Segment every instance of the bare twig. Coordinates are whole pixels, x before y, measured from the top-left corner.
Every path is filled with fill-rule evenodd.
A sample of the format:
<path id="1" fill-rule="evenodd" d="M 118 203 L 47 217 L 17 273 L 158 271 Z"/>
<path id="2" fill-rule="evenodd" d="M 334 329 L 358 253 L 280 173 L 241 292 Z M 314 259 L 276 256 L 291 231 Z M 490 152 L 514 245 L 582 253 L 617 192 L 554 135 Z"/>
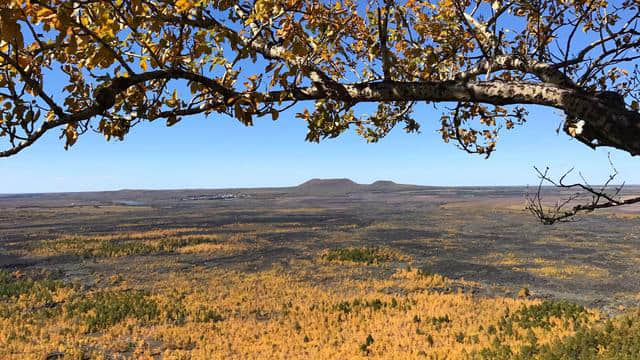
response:
<path id="1" fill-rule="evenodd" d="M 588 213 L 598 209 L 610 208 L 637 203 L 640 203 L 640 196 L 624 199 L 621 194 L 625 184 L 618 186 L 610 185 L 618 173 L 609 155 L 609 163 L 613 171 L 603 185 L 597 187 L 589 185 L 583 175 L 579 173 L 582 183 L 566 183 L 565 179 L 573 172 L 573 168 L 565 172 L 556 182 L 550 175 L 548 167 L 543 171 L 534 166 L 540 180 L 535 193 L 526 195 L 526 209 L 539 219 L 544 225 L 551 225 L 557 222 L 565 222 L 574 220 L 576 216 L 582 213 Z M 573 192 L 553 205 L 543 204 L 541 192 L 546 185 L 561 189 L 566 189 Z M 584 198 L 584 203 L 575 203 Z"/>

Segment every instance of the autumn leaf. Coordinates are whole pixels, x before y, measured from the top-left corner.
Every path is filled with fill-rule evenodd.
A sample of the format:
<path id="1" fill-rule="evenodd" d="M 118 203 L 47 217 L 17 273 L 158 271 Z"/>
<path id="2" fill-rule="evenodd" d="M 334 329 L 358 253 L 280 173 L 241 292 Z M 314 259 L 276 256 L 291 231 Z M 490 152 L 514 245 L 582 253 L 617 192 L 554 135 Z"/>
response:
<path id="1" fill-rule="evenodd" d="M 147 60 L 146 58 L 141 58 L 140 61 L 140 66 L 143 71 L 147 71 L 148 67 Z"/>

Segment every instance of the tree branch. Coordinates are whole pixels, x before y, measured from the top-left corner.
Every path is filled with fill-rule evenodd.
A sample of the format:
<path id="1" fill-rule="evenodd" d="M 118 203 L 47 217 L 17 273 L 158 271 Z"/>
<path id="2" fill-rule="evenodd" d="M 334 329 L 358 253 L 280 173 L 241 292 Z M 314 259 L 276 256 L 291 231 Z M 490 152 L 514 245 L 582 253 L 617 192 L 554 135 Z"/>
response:
<path id="1" fill-rule="evenodd" d="M 540 180 L 537 190 L 535 194 L 527 194 L 526 199 L 526 208 L 545 225 L 551 225 L 558 222 L 564 222 L 571 221 L 579 214 L 591 212 L 595 210 L 610 208 L 640 203 L 640 197 L 621 198 L 621 193 L 625 184 L 611 188 L 610 184 L 618 174 L 609 157 L 609 161 L 613 171 L 603 185 L 598 188 L 588 185 L 582 174 L 580 176 L 585 183 L 578 183 L 566 184 L 565 180 L 568 175 L 572 173 L 573 168 L 563 174 L 557 181 L 552 179 L 549 174 L 549 167 L 542 171 L 534 167 Z M 574 192 L 562 200 L 557 201 L 553 206 L 543 204 L 541 193 L 545 184 L 548 184 L 558 189 L 571 190 Z M 575 204 L 577 200 L 585 198 L 590 196 L 590 201 L 583 203 Z"/>

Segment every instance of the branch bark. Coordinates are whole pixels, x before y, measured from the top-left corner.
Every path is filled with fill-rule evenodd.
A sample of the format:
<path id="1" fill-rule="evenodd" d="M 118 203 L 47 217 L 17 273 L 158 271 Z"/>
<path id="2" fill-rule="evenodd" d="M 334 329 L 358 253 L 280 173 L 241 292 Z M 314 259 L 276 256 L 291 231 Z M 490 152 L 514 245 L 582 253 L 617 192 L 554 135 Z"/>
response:
<path id="1" fill-rule="evenodd" d="M 328 93 L 322 88 L 315 86 L 284 91 L 275 91 L 263 93 L 239 93 L 224 87 L 214 80 L 181 69 L 152 71 L 123 78 L 114 78 L 108 86 L 97 92 L 94 105 L 83 111 L 71 114 L 64 114 L 52 125 L 43 126 L 44 131 L 56 126 L 89 119 L 102 113 L 112 106 L 114 98 L 131 86 L 148 81 L 162 79 L 182 79 L 197 82 L 207 87 L 213 92 L 225 98 L 237 96 L 254 96 L 262 103 L 276 103 L 284 101 L 298 101 L 328 99 L 353 103 L 399 101 L 455 102 L 464 101 L 500 105 L 531 104 L 547 106 L 562 110 L 569 118 L 580 119 L 581 123 L 579 129 L 565 127 L 566 131 L 580 141 L 593 148 L 601 146 L 611 146 L 628 152 L 633 155 L 640 155 L 640 113 L 628 110 L 622 105 L 613 109 L 608 99 L 585 93 L 577 89 L 563 87 L 546 83 L 490 81 L 478 82 L 451 81 L 433 82 L 393 82 L 387 81 L 341 85 L 344 93 L 334 92 Z M 15 154 L 26 146 L 0 152 L 0 158 Z M 36 133 L 25 142 L 30 144 L 43 133 Z"/>

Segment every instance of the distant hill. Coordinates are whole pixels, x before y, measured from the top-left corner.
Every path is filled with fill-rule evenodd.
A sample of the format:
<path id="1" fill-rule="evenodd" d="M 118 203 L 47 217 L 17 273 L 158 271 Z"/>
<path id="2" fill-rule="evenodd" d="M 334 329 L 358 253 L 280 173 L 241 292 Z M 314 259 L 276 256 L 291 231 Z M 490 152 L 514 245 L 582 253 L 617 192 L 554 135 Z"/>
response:
<path id="1" fill-rule="evenodd" d="M 346 178 L 324 179 L 314 178 L 303 183 L 298 186 L 299 187 L 336 187 L 361 186 L 350 179 Z"/>
<path id="2" fill-rule="evenodd" d="M 374 182 L 370 185 L 369 186 L 373 188 L 379 188 L 396 187 L 400 185 L 390 180 L 379 180 Z"/>
<path id="3" fill-rule="evenodd" d="M 316 178 L 307 181 L 293 188 L 294 192 L 303 194 L 318 195 L 343 194 L 356 192 L 383 191 L 408 190 L 406 189 L 417 186 L 402 185 L 388 180 L 378 180 L 371 184 L 359 184 L 347 178 L 327 179 L 320 179 Z"/>
<path id="4" fill-rule="evenodd" d="M 293 188 L 296 192 L 317 194 L 345 193 L 363 190 L 363 185 L 355 183 L 354 181 L 345 178 L 333 179 L 319 179 L 315 178 L 307 181 Z"/>

